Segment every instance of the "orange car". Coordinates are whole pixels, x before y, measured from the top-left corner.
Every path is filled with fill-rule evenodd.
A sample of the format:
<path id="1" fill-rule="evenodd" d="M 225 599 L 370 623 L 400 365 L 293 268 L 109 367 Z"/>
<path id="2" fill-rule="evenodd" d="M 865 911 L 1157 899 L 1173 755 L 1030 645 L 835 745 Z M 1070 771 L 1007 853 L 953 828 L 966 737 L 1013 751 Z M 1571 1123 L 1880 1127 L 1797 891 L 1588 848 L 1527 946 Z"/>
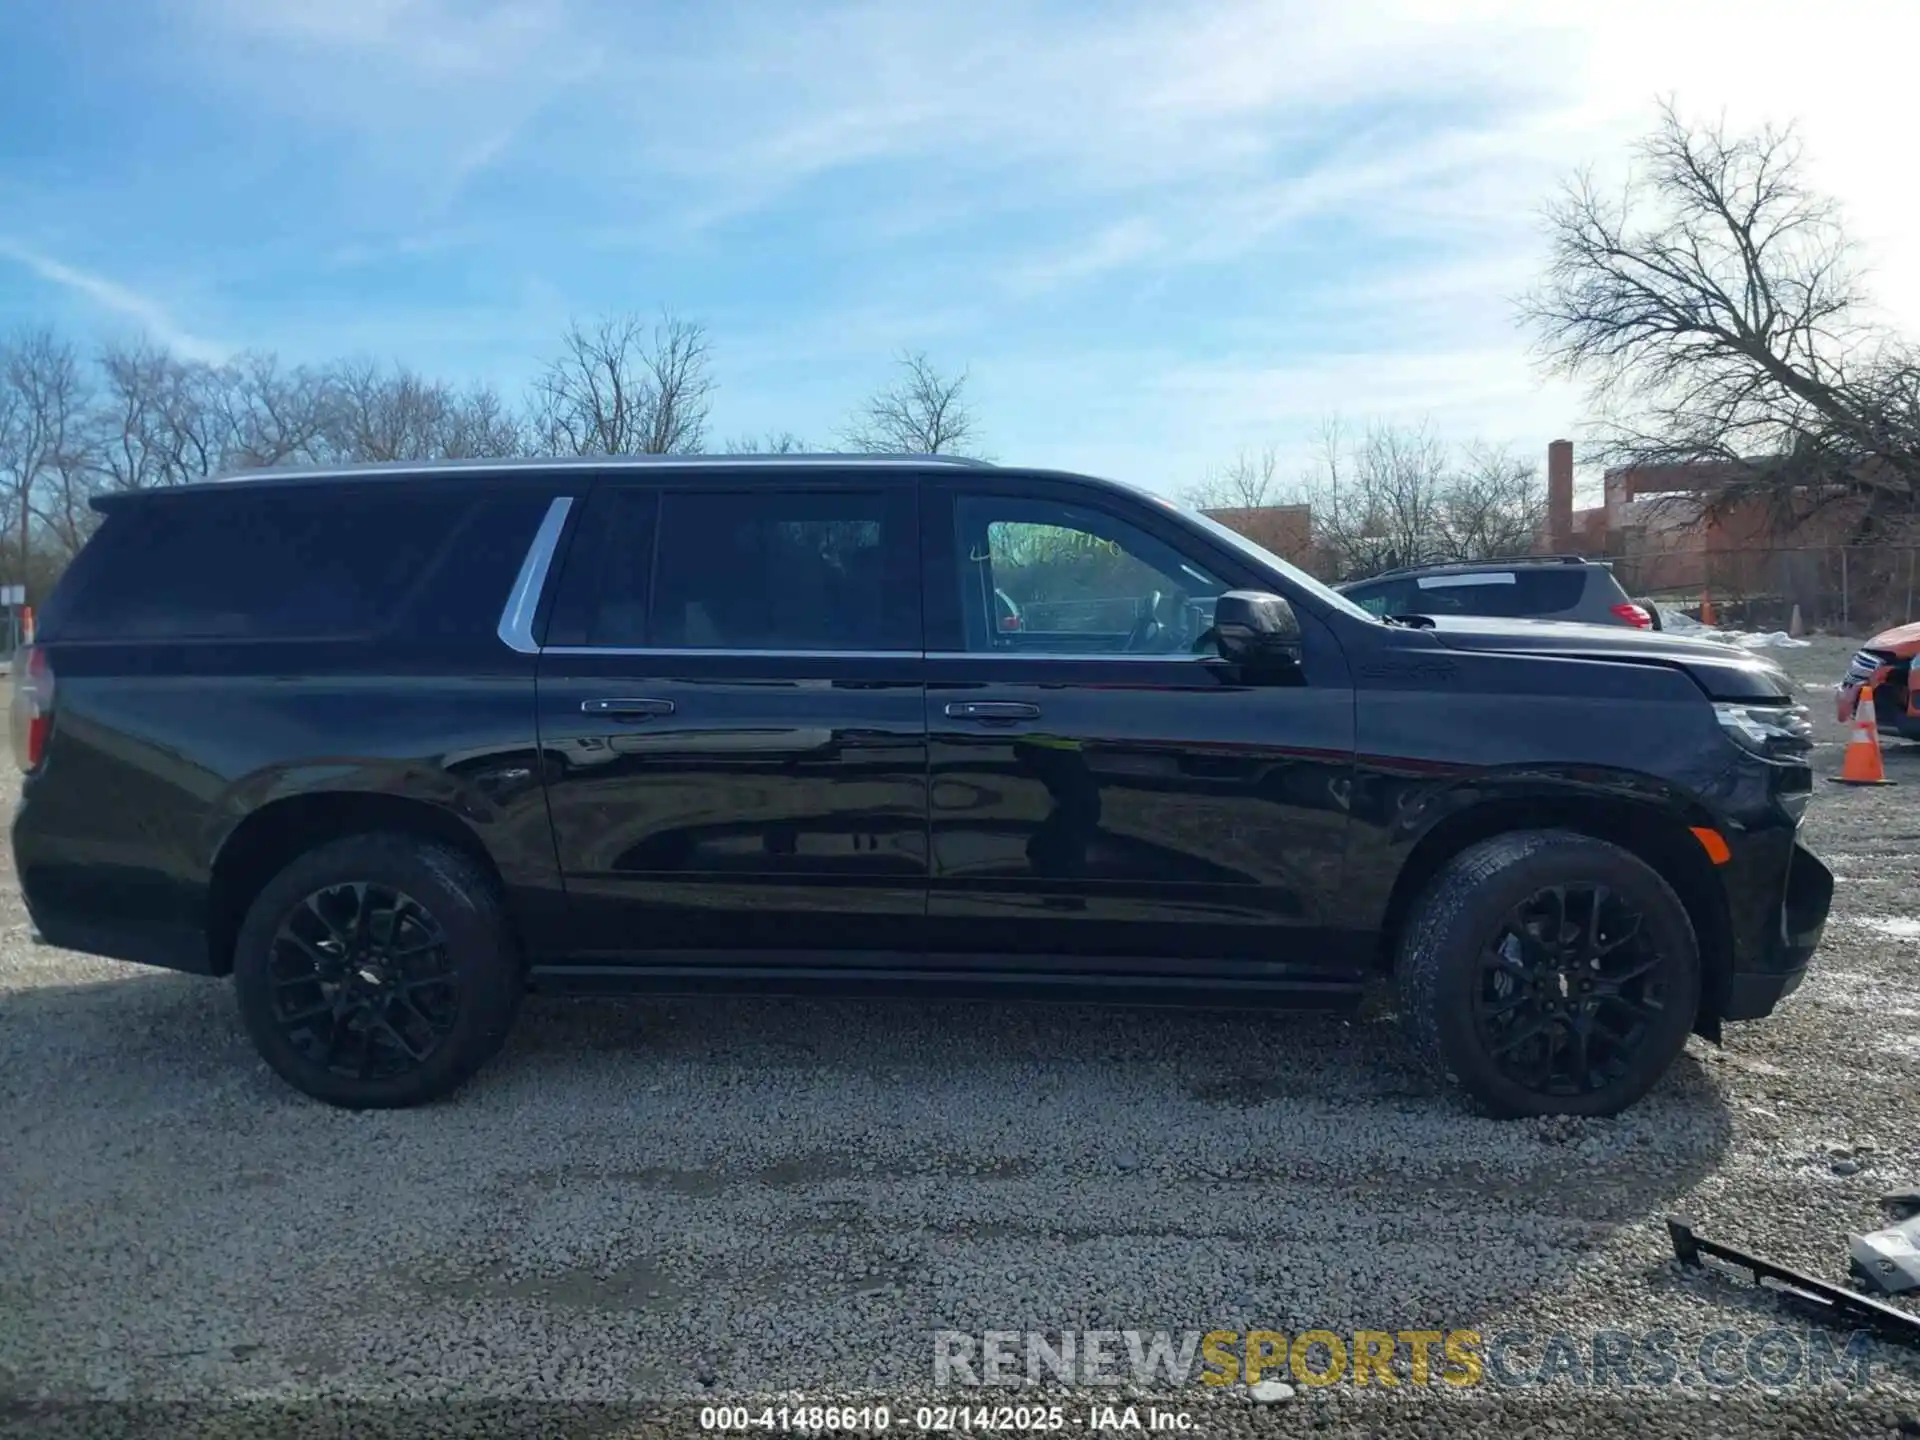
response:
<path id="1" fill-rule="evenodd" d="M 1861 687 L 1870 681 L 1874 684 L 1876 726 L 1909 739 L 1920 740 L 1920 696 L 1909 682 L 1910 667 L 1916 655 L 1920 655 L 1920 622 L 1891 628 L 1873 637 L 1867 646 L 1856 653 L 1837 691 L 1837 717 L 1842 724 L 1852 720 Z"/>

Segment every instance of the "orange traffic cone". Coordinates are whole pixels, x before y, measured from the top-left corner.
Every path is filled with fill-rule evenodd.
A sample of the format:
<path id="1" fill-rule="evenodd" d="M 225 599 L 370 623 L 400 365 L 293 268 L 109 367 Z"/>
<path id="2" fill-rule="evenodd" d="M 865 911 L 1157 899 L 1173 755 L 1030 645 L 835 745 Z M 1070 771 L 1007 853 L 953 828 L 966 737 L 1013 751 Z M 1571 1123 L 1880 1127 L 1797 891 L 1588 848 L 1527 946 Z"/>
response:
<path id="1" fill-rule="evenodd" d="M 1787 632 L 1790 638 L 1803 638 L 1805 631 L 1800 605 L 1795 604 L 1792 609 Z"/>
<path id="2" fill-rule="evenodd" d="M 1703 595 L 1700 607 L 1699 620 L 1702 625 L 1711 627 L 1717 625 L 1717 618 L 1709 593 L 1703 590 Z"/>
<path id="3" fill-rule="evenodd" d="M 1868 684 L 1861 687 L 1855 704 L 1852 735 L 1844 753 L 1842 772 L 1835 779 L 1836 783 L 1855 785 L 1885 785 L 1894 783 L 1886 778 L 1878 739 L 1873 685 Z"/>

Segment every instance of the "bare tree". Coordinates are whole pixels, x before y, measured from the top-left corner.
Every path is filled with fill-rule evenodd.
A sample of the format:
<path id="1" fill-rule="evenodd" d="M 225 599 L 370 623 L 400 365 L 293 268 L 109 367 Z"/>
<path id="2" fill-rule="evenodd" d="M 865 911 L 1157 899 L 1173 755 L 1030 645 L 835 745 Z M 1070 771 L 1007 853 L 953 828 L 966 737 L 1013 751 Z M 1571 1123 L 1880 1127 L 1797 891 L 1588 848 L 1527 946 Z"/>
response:
<path id="1" fill-rule="evenodd" d="M 1866 319 L 1865 299 L 1837 209 L 1803 183 L 1801 147 L 1791 128 L 1732 135 L 1721 125 L 1689 125 L 1667 104 L 1653 133 L 1640 144 L 1635 172 L 1619 196 L 1607 195 L 1587 176 L 1576 178 L 1545 215 L 1552 256 L 1544 283 L 1521 307 L 1549 367 L 1588 383 L 1599 416 L 1598 436 L 1609 459 L 1622 464 L 1714 463 L 1728 482 L 1722 498 L 1762 493 L 1784 510 L 1808 487 L 1869 496 L 1879 508 L 1911 509 L 1920 490 L 1920 366 L 1912 351 Z"/>
<path id="2" fill-rule="evenodd" d="M 493 387 L 480 383 L 454 396 L 451 410 L 447 414 L 438 454 L 446 458 L 495 458 L 519 456 L 529 452 L 529 439 L 521 419 Z"/>
<path id="3" fill-rule="evenodd" d="M 1546 525 L 1546 490 L 1537 464 L 1514 455 L 1507 448 L 1474 441 L 1464 447 L 1442 492 L 1438 526 L 1448 559 L 1486 559 L 1530 553 Z"/>
<path id="4" fill-rule="evenodd" d="M 248 352 L 220 370 L 215 402 L 226 441 L 226 461 L 229 465 L 263 467 L 316 461 L 325 453 L 330 426 L 336 424 L 338 399 L 335 384 L 324 374 L 302 367 L 285 367 L 272 353 Z"/>
<path id="5" fill-rule="evenodd" d="M 575 322 L 563 339 L 561 353 L 535 382 L 532 407 L 539 443 L 551 452 L 569 454 L 697 453 L 703 445 L 712 392 L 711 349 L 704 327 L 663 313 L 651 326 L 635 315 L 607 318 L 589 329 Z"/>
<path id="6" fill-rule="evenodd" d="M 1279 503 L 1279 455 L 1276 448 L 1270 445 L 1256 452 L 1242 450 L 1225 466 L 1211 472 L 1188 492 L 1187 500 L 1197 508 L 1205 510 L 1257 509 Z"/>
<path id="7" fill-rule="evenodd" d="M 1344 575 L 1440 558 L 1446 546 L 1441 518 L 1449 479 L 1447 447 L 1425 428 L 1404 428 L 1375 424 L 1343 455 L 1338 450 L 1340 431 L 1331 428 L 1323 435 L 1321 460 L 1326 484 L 1312 502 L 1318 544 Z"/>
<path id="8" fill-rule="evenodd" d="M 325 447 L 337 460 L 375 462 L 437 458 L 441 453 L 455 400 L 445 383 L 429 381 L 404 366 L 386 367 L 364 359 L 333 366 L 326 379 L 332 409 L 326 428 Z"/>
<path id="9" fill-rule="evenodd" d="M 739 455 L 781 455 L 810 453 L 811 447 L 793 431 L 768 431 L 764 436 L 741 435 L 730 439 L 724 445 L 724 453 Z"/>
<path id="10" fill-rule="evenodd" d="M 1336 417 L 1321 423 L 1312 468 L 1295 485 L 1277 483 L 1278 459 L 1270 449 L 1238 460 L 1208 481 L 1195 496 L 1210 509 L 1250 509 L 1282 503 L 1310 506 L 1311 538 L 1317 562 L 1339 579 L 1357 578 L 1395 566 L 1516 555 L 1532 549 L 1545 515 L 1545 490 L 1537 467 L 1514 457 L 1507 449 L 1474 441 L 1455 452 L 1426 425 L 1400 426 L 1375 422 L 1356 437 Z"/>
<path id="11" fill-rule="evenodd" d="M 18 575 L 24 580 L 32 563 L 34 521 L 39 520 L 67 556 L 84 540 L 94 470 L 87 424 L 87 381 L 75 348 L 47 329 L 26 332 L 0 347 L 0 510 L 15 538 Z"/>
<path id="12" fill-rule="evenodd" d="M 211 365 L 179 358 L 164 348 L 144 340 L 106 345 L 97 356 L 102 388 L 95 414 L 96 449 L 107 486 L 123 490 L 182 484 L 216 474 L 227 464 L 232 438 L 221 396 L 228 377 Z"/>
<path id="13" fill-rule="evenodd" d="M 951 376 L 941 373 L 921 351 L 902 354 L 897 362 L 902 378 L 872 395 L 856 414 L 844 437 L 849 448 L 859 452 L 897 454 L 971 454 L 977 438 L 978 424 L 966 397 L 967 371 Z"/>

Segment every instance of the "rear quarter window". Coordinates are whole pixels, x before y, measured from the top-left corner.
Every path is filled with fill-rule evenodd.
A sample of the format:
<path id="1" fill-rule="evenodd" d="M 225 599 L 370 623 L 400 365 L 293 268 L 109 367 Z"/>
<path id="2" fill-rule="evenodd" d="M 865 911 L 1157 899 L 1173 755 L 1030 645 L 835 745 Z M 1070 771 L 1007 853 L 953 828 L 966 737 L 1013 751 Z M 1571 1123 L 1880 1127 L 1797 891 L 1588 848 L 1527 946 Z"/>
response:
<path id="1" fill-rule="evenodd" d="M 129 641 L 354 637 L 381 631 L 420 589 L 431 587 L 457 534 L 475 514 L 482 498 L 473 493 L 320 486 L 218 489 L 150 497 L 113 509 L 57 587 L 41 619 L 45 640 Z"/>
<path id="2" fill-rule="evenodd" d="M 1586 572 L 1582 568 L 1570 566 L 1562 568 L 1521 568 L 1418 577 L 1414 582 L 1415 595 L 1409 598 L 1409 609 L 1415 613 L 1447 614 L 1451 613 L 1523 618 L 1557 614 L 1577 607 L 1586 586 Z"/>

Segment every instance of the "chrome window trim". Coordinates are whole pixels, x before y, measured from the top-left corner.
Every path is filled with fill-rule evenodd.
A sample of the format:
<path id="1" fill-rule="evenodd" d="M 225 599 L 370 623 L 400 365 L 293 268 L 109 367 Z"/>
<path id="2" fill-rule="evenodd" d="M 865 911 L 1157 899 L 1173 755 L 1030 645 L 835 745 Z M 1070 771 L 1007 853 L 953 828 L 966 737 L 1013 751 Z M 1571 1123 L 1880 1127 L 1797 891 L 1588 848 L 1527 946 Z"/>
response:
<path id="1" fill-rule="evenodd" d="M 779 650 L 768 649 L 694 648 L 556 645 L 543 647 L 542 655 L 635 657 L 640 658 L 725 658 L 839 660 L 852 659 L 875 660 L 918 660 L 926 658 L 921 651 L 814 650 L 809 649 Z"/>
<path id="2" fill-rule="evenodd" d="M 804 660 L 913 660 L 974 661 L 990 659 L 1066 662 L 1203 663 L 1220 657 L 1188 654 L 1167 655 L 1085 652 L 931 652 L 891 650 L 768 649 L 697 647 L 653 647 L 553 645 L 540 648 L 542 655 L 582 657 L 795 659 Z"/>
<path id="3" fill-rule="evenodd" d="M 570 495 L 553 498 L 530 544 L 498 623 L 497 634 L 504 644 L 520 654 L 539 654 L 541 649 L 532 631 L 538 607 L 573 499 Z"/>
<path id="4" fill-rule="evenodd" d="M 931 652 L 925 657 L 930 660 L 963 660 L 1008 659 L 1026 661 L 1047 661 L 1100 662 L 1117 661 L 1137 663 L 1200 663 L 1221 658 L 1216 655 L 1185 653 L 1154 654 L 1125 652 L 1050 652 L 986 650 L 957 652 Z"/>

